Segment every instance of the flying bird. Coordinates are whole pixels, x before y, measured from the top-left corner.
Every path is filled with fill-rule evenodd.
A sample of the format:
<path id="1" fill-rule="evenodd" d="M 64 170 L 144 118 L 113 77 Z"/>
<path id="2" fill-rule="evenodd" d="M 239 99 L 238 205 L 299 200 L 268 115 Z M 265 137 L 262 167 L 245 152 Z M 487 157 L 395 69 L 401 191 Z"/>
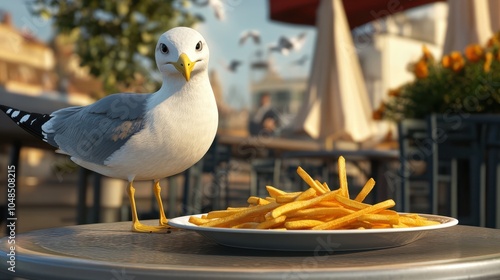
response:
<path id="1" fill-rule="evenodd" d="M 303 46 L 305 42 L 306 37 L 306 33 L 304 32 L 294 37 L 291 37 L 281 36 L 276 44 L 272 44 L 268 47 L 270 51 L 275 51 L 279 52 L 284 55 L 288 55 L 290 52 L 295 51 L 299 51 Z"/>
<path id="2" fill-rule="evenodd" d="M 194 0 L 193 2 L 195 5 L 203 7 L 208 6 L 212 8 L 214 12 L 216 18 L 221 21 L 225 19 L 225 10 L 224 3 L 220 0 L 212 0 L 200 1 Z"/>
<path id="3" fill-rule="evenodd" d="M 251 68 L 252 69 L 256 69 L 254 70 L 261 69 L 268 69 L 270 63 L 268 61 L 264 60 L 256 60 L 258 61 L 253 61 L 250 66 Z"/>
<path id="4" fill-rule="evenodd" d="M 246 30 L 248 31 L 243 31 L 241 35 L 240 36 L 239 45 L 243 45 L 248 39 L 252 39 L 255 44 L 259 45 L 261 40 L 260 35 L 260 33 L 256 30 Z"/>
<path id="5" fill-rule="evenodd" d="M 263 57 L 264 53 L 261 49 L 259 49 L 254 52 L 254 56 L 259 59 L 261 59 Z"/>
<path id="6" fill-rule="evenodd" d="M 220 63 L 223 64 L 226 70 L 229 70 L 227 71 L 231 72 L 235 73 L 239 67 L 242 63 L 241 61 L 237 60 L 232 60 L 228 63 L 222 62 Z"/>
<path id="7" fill-rule="evenodd" d="M 309 59 L 310 58 L 306 55 L 303 55 L 302 57 L 294 61 L 292 61 L 293 66 L 294 65 L 303 66 Z"/>
<path id="8" fill-rule="evenodd" d="M 164 81 L 161 88 L 154 93 L 146 94 L 119 93 L 110 95 L 88 106 L 71 107 L 58 110 L 50 114 L 42 114 L 27 112 L 0 104 L 0 109 L 21 127 L 37 137 L 57 148 L 59 152 L 69 155 L 72 161 L 86 168 L 106 176 L 128 180 L 128 192 L 132 213 L 132 230 L 139 232 L 162 232 L 169 229 L 160 194 L 160 179 L 180 173 L 193 165 L 203 157 L 214 140 L 218 124 L 218 113 L 215 98 L 208 78 L 209 47 L 201 34 L 190 28 L 178 27 L 161 34 L 155 49 L 155 61 Z M 137 180 L 155 180 L 153 191 L 158 203 L 160 215 L 159 226 L 144 225 L 139 221 L 136 208 L 133 183 Z"/>

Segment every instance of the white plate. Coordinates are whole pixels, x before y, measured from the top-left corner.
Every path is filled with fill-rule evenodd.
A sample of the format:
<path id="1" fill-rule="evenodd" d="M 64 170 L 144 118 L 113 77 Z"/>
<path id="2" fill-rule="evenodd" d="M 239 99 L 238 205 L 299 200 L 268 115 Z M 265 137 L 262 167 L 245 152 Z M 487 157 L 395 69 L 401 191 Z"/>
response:
<path id="1" fill-rule="evenodd" d="M 458 220 L 453 218 L 435 215 L 419 214 L 421 216 L 434 221 L 438 221 L 442 224 L 436 225 L 408 228 L 371 229 L 363 230 L 288 230 L 284 231 L 278 230 L 240 229 L 203 227 L 192 224 L 188 221 L 190 216 L 185 216 L 174 218 L 169 220 L 169 224 L 174 227 L 196 231 L 197 233 L 214 241 L 219 244 L 232 247 L 267 250 L 304 251 L 334 251 L 363 250 L 384 248 L 400 246 L 410 243 L 422 237 L 428 231 L 441 229 L 453 226 L 458 224 Z M 201 214 L 193 216 L 201 216 Z"/>

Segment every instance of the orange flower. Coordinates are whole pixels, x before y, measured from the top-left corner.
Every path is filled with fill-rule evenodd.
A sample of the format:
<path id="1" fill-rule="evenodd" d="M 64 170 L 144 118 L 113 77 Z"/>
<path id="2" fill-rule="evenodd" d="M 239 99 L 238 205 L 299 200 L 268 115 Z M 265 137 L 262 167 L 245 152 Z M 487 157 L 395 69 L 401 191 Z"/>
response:
<path id="1" fill-rule="evenodd" d="M 433 57 L 433 56 L 429 50 L 424 44 L 422 47 L 423 56 L 423 60 L 428 61 L 435 59 Z"/>
<path id="2" fill-rule="evenodd" d="M 445 68 L 449 68 L 451 64 L 451 60 L 450 56 L 446 55 L 442 58 L 442 66 Z"/>
<path id="3" fill-rule="evenodd" d="M 500 31 L 496 33 L 488 40 L 487 45 L 488 48 L 495 46 L 500 45 Z"/>
<path id="4" fill-rule="evenodd" d="M 491 52 L 487 52 L 485 56 L 486 57 L 485 62 L 483 68 L 485 73 L 488 73 L 490 71 L 491 65 L 493 58 L 493 54 Z"/>
<path id="5" fill-rule="evenodd" d="M 463 57 L 461 53 L 457 51 L 455 51 L 450 54 L 451 62 L 451 67 L 453 71 L 458 72 L 462 70 L 465 64 L 464 58 Z"/>
<path id="6" fill-rule="evenodd" d="M 417 78 L 422 79 L 427 77 L 428 75 L 428 68 L 427 63 L 423 60 L 421 60 L 417 62 L 414 68 L 414 72 Z"/>
<path id="7" fill-rule="evenodd" d="M 388 95 L 388 96 L 392 97 L 396 97 L 400 96 L 401 92 L 401 88 L 396 88 L 398 89 L 393 89 L 389 90 Z"/>
<path id="8" fill-rule="evenodd" d="M 478 61 L 482 58 L 483 54 L 483 50 L 481 46 L 477 44 L 471 44 L 473 45 L 468 45 L 465 50 L 465 55 L 469 61 L 473 62 L 477 62 Z"/>

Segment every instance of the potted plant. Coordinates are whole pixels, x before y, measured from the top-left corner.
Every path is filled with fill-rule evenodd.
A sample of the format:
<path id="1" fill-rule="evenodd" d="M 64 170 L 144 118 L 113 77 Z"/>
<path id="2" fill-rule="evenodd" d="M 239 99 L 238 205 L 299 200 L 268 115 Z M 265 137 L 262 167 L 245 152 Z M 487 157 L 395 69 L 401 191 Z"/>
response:
<path id="1" fill-rule="evenodd" d="M 455 51 L 444 55 L 441 60 L 436 60 L 424 45 L 422 57 L 410 66 L 416 78 L 410 82 L 390 91 L 389 97 L 373 114 L 374 119 L 386 119 L 398 122 L 404 119 L 423 119 L 432 113 L 445 114 L 459 113 L 464 114 L 500 114 L 500 31 L 489 40 L 485 46 L 474 44 L 467 46 L 463 52 Z"/>

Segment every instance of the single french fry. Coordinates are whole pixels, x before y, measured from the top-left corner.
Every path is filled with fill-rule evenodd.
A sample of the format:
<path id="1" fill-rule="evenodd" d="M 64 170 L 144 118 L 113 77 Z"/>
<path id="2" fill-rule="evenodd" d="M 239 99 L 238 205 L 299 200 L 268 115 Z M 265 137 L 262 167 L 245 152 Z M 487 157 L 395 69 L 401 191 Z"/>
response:
<path id="1" fill-rule="evenodd" d="M 331 221 L 321 225 L 312 228 L 313 230 L 330 229 L 334 229 L 342 227 L 352 222 L 357 220 L 358 217 L 364 214 L 375 213 L 382 210 L 393 207 L 396 203 L 391 199 L 387 200 L 368 207 L 355 212 L 340 218 Z"/>
<path id="2" fill-rule="evenodd" d="M 268 229 L 281 226 L 283 225 L 287 217 L 285 216 L 282 216 L 275 218 L 259 223 L 256 228 L 259 229 Z"/>
<path id="3" fill-rule="evenodd" d="M 366 198 L 373 188 L 375 186 L 375 182 L 373 178 L 370 178 L 365 184 L 362 189 L 358 194 L 354 200 L 361 202 Z"/>
<path id="4" fill-rule="evenodd" d="M 240 211 L 232 215 L 225 217 L 209 221 L 209 222 L 202 224 L 202 226 L 211 227 L 217 227 L 232 226 L 244 222 L 244 218 L 250 218 L 261 214 L 263 215 L 281 205 L 277 203 L 270 203 L 265 205 L 259 205 L 252 207 L 248 208 L 248 210 Z"/>
<path id="5" fill-rule="evenodd" d="M 215 210 L 208 213 L 206 218 L 209 219 L 219 218 L 228 216 L 236 213 L 243 210 L 244 209 L 234 209 L 230 210 Z"/>
<path id="6" fill-rule="evenodd" d="M 248 209 L 248 207 L 227 207 L 226 210 L 244 210 Z"/>
<path id="7" fill-rule="evenodd" d="M 326 191 L 327 192 L 331 191 L 331 190 L 326 182 L 325 181 L 322 185 Z"/>
<path id="8" fill-rule="evenodd" d="M 269 201 L 265 199 L 263 199 L 261 198 L 258 203 L 258 205 L 263 205 L 271 203 L 269 202 L 271 201 Z"/>
<path id="9" fill-rule="evenodd" d="M 307 200 L 316 196 L 317 193 L 315 189 L 311 188 L 309 188 L 309 189 L 303 192 L 294 199 L 295 201 L 306 200 Z"/>
<path id="10" fill-rule="evenodd" d="M 350 199 L 343 196 L 339 194 L 338 194 L 334 196 L 336 197 L 335 198 L 339 203 L 345 207 L 352 209 L 363 209 L 368 207 L 372 205 L 368 204 L 367 204 L 353 200 Z"/>
<path id="11" fill-rule="evenodd" d="M 266 197 L 265 200 L 269 202 L 276 202 L 276 199 L 272 197 Z"/>
<path id="12" fill-rule="evenodd" d="M 354 212 L 355 211 L 351 210 L 341 207 L 321 207 L 319 208 L 311 208 L 294 211 L 287 216 L 289 218 L 299 217 L 308 219 L 312 219 L 314 217 L 326 216 L 332 218 L 340 216 L 344 216 Z"/>
<path id="13" fill-rule="evenodd" d="M 410 213 L 406 214 L 402 215 L 402 216 L 410 218 L 415 219 L 421 218 L 422 217 L 417 214 Z"/>
<path id="14" fill-rule="evenodd" d="M 438 222 L 420 218 L 414 218 L 403 215 L 400 215 L 400 221 L 406 225 L 411 226 L 409 227 L 423 226 L 441 224 Z"/>
<path id="15" fill-rule="evenodd" d="M 250 229 L 255 229 L 259 224 L 258 222 L 247 222 L 240 224 L 230 227 L 233 228 Z"/>
<path id="16" fill-rule="evenodd" d="M 321 194 L 325 192 L 322 186 L 321 187 L 317 185 L 315 181 L 311 178 L 309 174 L 299 166 L 297 169 L 297 172 L 300 177 L 310 186 L 308 187 L 314 188 L 317 192 Z"/>
<path id="17" fill-rule="evenodd" d="M 325 222 L 317 220 L 313 220 L 307 219 L 309 220 L 304 220 L 288 221 L 284 223 L 286 229 L 287 228 L 289 230 L 308 229 L 324 224 Z"/>
<path id="18" fill-rule="evenodd" d="M 348 199 L 349 197 L 346 169 L 345 159 L 342 155 L 338 159 L 338 166 L 339 184 L 340 194 Z"/>
<path id="19" fill-rule="evenodd" d="M 378 213 L 378 214 L 389 215 L 399 215 L 399 213 L 394 210 L 386 209 L 384 210 L 383 210 L 379 212 Z"/>
<path id="20" fill-rule="evenodd" d="M 278 196 L 286 194 L 286 192 L 276 188 L 272 186 L 266 186 L 266 189 L 268 193 L 271 197 L 276 198 Z"/>
<path id="21" fill-rule="evenodd" d="M 399 224 L 399 215 L 393 215 L 373 214 L 364 214 L 358 217 L 358 221 L 363 221 L 373 223 L 382 223 L 384 224 L 395 225 Z"/>
<path id="22" fill-rule="evenodd" d="M 191 223 L 199 226 L 204 224 L 210 221 L 209 219 L 206 219 L 194 216 L 190 216 L 189 220 L 187 220 Z"/>
<path id="23" fill-rule="evenodd" d="M 409 226 L 401 222 L 396 225 L 392 225 L 393 228 L 408 228 Z"/>
<path id="24" fill-rule="evenodd" d="M 314 182 L 319 190 L 320 188 L 321 190 L 320 194 L 325 193 L 328 191 L 319 180 L 314 180 Z"/>
<path id="25" fill-rule="evenodd" d="M 277 207 L 271 211 L 271 217 L 274 218 L 278 217 L 287 213 L 290 212 L 298 210 L 315 205 L 323 200 L 325 200 L 333 198 L 333 197 L 337 194 L 333 192 L 329 192 L 308 200 L 302 201 L 295 201 L 285 204 L 281 205 Z"/>
<path id="26" fill-rule="evenodd" d="M 303 192 L 301 192 L 297 194 L 296 193 L 292 193 L 278 196 L 275 200 L 277 203 L 281 203 L 281 204 L 285 203 L 289 203 L 290 202 L 295 201 L 295 199 Z"/>
<path id="27" fill-rule="evenodd" d="M 392 226 L 393 225 L 384 223 L 382 224 L 373 224 L 371 228 L 374 229 L 392 228 Z"/>
<path id="28" fill-rule="evenodd" d="M 335 201 L 321 201 L 321 202 L 313 206 L 314 207 L 333 207 L 333 208 L 341 206 L 341 204 L 339 202 Z M 335 192 L 334 190 L 333 192 Z"/>
<path id="29" fill-rule="evenodd" d="M 342 228 L 343 229 L 370 229 L 374 226 L 371 223 L 362 221 L 356 220 Z"/>
<path id="30" fill-rule="evenodd" d="M 258 205 L 259 203 L 260 198 L 255 196 L 251 196 L 247 199 L 247 203 L 255 205 Z"/>

